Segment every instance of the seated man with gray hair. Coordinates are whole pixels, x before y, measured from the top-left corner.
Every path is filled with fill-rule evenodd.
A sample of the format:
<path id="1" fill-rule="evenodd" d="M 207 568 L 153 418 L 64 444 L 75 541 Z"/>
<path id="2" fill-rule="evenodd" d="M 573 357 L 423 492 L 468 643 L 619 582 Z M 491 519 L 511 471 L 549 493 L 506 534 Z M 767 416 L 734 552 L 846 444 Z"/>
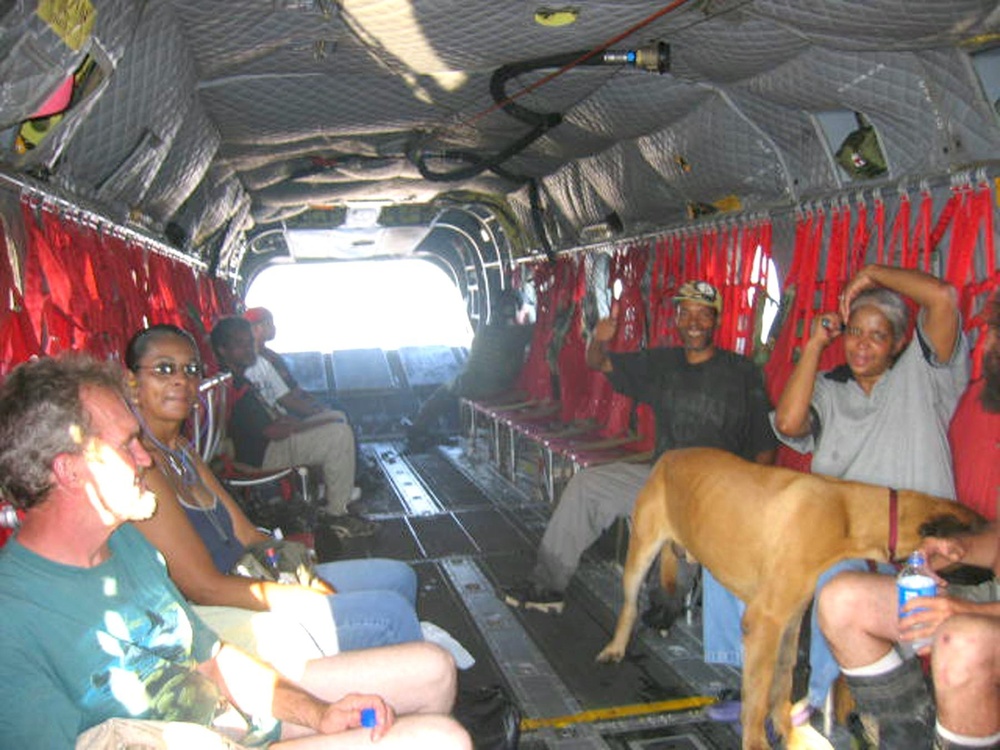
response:
<path id="1" fill-rule="evenodd" d="M 368 748 L 375 739 L 381 748 L 472 748 L 468 734 L 449 716 L 456 690 L 455 662 L 441 648 L 421 642 L 326 657 L 307 662 L 295 683 L 219 638 L 201 622 L 168 578 L 164 560 L 130 522 L 152 516 L 157 498 L 143 486 L 141 476 L 152 461 L 140 442 L 140 426 L 125 402 L 121 371 L 117 365 L 79 356 L 36 360 L 14 369 L 0 389 L 0 475 L 5 493 L 25 514 L 21 528 L 0 552 L 0 636 L 5 644 L 0 656 L 0 736 L 5 747 L 71 749 L 79 736 L 111 719 L 181 722 L 212 730 L 246 747 Z"/>

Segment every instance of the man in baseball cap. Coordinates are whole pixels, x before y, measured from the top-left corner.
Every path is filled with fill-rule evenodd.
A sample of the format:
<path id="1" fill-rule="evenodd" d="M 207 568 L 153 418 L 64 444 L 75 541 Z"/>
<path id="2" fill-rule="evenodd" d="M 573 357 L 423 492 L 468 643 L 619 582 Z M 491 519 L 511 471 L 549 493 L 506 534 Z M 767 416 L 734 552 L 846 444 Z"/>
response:
<path id="1" fill-rule="evenodd" d="M 768 417 L 771 407 L 759 369 L 746 357 L 714 347 L 714 338 L 722 307 L 719 291 L 707 281 L 691 280 L 682 285 L 675 296 L 675 322 L 680 345 L 625 353 L 611 350 L 619 322 L 613 306 L 612 316 L 596 323 L 586 353 L 587 366 L 605 373 L 614 390 L 652 407 L 656 423 L 655 459 L 665 451 L 689 447 L 710 447 L 723 449 L 759 463 L 772 463 L 776 441 Z M 527 579 L 503 590 L 503 599 L 511 606 L 553 614 L 563 612 L 566 590 L 583 554 L 617 518 L 627 517 L 651 470 L 651 464 L 621 462 L 585 468 L 575 474 L 565 488 L 546 529 L 538 552 L 536 564 Z M 685 589 L 691 587 L 696 570 L 684 565 L 676 594 L 653 601 L 654 608 L 642 618 L 649 625 L 665 630 L 683 610 Z M 706 588 L 719 586 L 706 572 Z M 705 643 L 709 645 L 711 632 L 706 631 Z"/>
<path id="2" fill-rule="evenodd" d="M 713 285 L 705 281 L 699 280 L 692 280 L 684 283 L 673 298 L 675 303 L 686 301 L 706 305 L 715 309 L 716 313 L 721 313 L 722 307 L 721 295 Z"/>

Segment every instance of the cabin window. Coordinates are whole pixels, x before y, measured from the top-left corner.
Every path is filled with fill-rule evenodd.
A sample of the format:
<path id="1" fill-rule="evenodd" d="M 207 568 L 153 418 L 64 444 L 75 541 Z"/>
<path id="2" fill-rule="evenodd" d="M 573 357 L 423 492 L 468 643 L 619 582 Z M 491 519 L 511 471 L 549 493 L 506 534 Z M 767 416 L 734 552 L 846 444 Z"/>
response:
<path id="1" fill-rule="evenodd" d="M 275 316 L 277 335 L 270 347 L 283 353 L 379 348 L 392 351 L 404 346 L 433 346 L 468 347 L 473 335 L 463 299 L 455 283 L 439 266 L 421 259 L 291 264 L 269 266 L 255 277 L 245 296 L 247 307 L 266 306 Z"/>
<path id="2" fill-rule="evenodd" d="M 768 257 L 765 270 L 766 278 L 765 288 L 766 296 L 761 322 L 760 343 L 766 345 L 779 310 L 781 292 L 777 269 L 772 258 Z M 763 247 L 758 246 L 755 254 L 750 281 L 752 285 L 747 291 L 749 305 L 753 305 L 758 289 L 756 285 L 760 283 L 760 265 L 761 255 L 764 251 Z M 778 331 L 772 333 L 777 336 Z"/>

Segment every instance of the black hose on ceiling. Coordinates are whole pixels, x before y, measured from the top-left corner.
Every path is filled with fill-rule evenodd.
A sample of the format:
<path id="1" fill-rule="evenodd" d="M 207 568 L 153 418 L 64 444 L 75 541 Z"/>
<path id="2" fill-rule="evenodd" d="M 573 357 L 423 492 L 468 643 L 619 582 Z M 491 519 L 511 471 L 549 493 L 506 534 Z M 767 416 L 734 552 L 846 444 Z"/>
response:
<path id="1" fill-rule="evenodd" d="M 648 70 L 664 73 L 669 67 L 669 46 L 661 42 L 652 48 L 653 52 L 618 52 L 605 49 L 598 54 L 593 50 L 565 53 L 527 60 L 502 66 L 494 71 L 490 83 L 490 93 L 496 105 L 514 118 L 533 127 L 529 132 L 494 155 L 483 157 L 469 152 L 450 150 L 436 152 L 424 150 L 419 143 L 410 153 L 410 160 L 426 180 L 443 182 L 467 180 L 489 170 L 516 182 L 524 182 L 530 179 L 499 169 L 501 164 L 522 151 L 552 128 L 559 125 L 563 118 L 561 113 L 540 113 L 515 103 L 514 98 L 506 93 L 506 85 L 509 80 L 521 74 L 536 70 L 555 68 L 566 70 L 583 65 L 593 66 L 610 65 L 636 65 Z M 433 172 L 426 162 L 432 158 L 467 162 L 469 166 L 456 168 L 446 172 Z"/>
<path id="2" fill-rule="evenodd" d="M 540 69 L 558 68 L 560 72 L 582 65 L 630 65 L 661 74 L 669 69 L 669 46 L 662 42 L 643 50 L 623 52 L 607 50 L 592 50 L 542 57 L 502 66 L 493 73 L 490 83 L 490 93 L 496 105 L 514 118 L 532 126 L 529 132 L 495 154 L 485 157 L 465 151 L 449 150 L 435 152 L 426 150 L 419 143 L 407 154 L 425 180 L 442 182 L 468 180 L 488 170 L 514 183 L 527 182 L 531 221 L 544 253 L 551 263 L 556 257 L 546 230 L 539 186 L 536 179 L 514 174 L 501 166 L 505 161 L 521 152 L 550 129 L 559 125 L 563 119 L 562 113 L 543 113 L 534 111 L 513 102 L 516 97 L 507 96 L 506 85 L 509 80 L 521 74 Z M 469 165 L 444 172 L 433 172 L 425 162 L 433 158 L 464 162 Z M 526 93 L 555 76 L 549 76 L 521 92 Z"/>
<path id="3" fill-rule="evenodd" d="M 487 170 L 493 171 L 506 179 L 516 182 L 527 181 L 527 177 L 516 175 L 499 167 L 502 163 L 523 150 L 542 135 L 548 128 L 535 127 L 528 133 L 515 141 L 496 154 L 485 158 L 471 152 L 454 150 L 434 151 L 419 150 L 419 152 L 410 154 L 410 159 L 424 178 L 433 181 L 445 182 L 466 180 L 476 176 Z M 433 158 L 467 162 L 469 166 L 456 168 L 444 173 L 433 173 L 425 162 Z"/>
<path id="4" fill-rule="evenodd" d="M 603 55 L 593 55 L 583 59 L 587 51 L 548 56 L 505 65 L 494 71 L 490 81 L 490 92 L 495 103 L 511 116 L 533 126 L 548 129 L 554 127 L 562 122 L 562 113 L 539 113 L 517 104 L 506 94 L 506 85 L 509 80 L 519 75 L 539 69 L 560 68 L 577 61 L 577 65 L 604 65 L 605 60 Z"/>

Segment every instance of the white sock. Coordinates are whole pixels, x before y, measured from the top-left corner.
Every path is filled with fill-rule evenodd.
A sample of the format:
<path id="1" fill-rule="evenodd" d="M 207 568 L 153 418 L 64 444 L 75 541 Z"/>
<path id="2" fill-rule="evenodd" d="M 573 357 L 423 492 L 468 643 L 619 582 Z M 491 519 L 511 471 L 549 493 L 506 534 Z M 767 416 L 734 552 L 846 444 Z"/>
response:
<path id="1" fill-rule="evenodd" d="M 964 747 L 988 748 L 993 747 L 1000 742 L 1000 731 L 994 734 L 986 737 L 972 737 L 955 733 L 950 731 L 941 725 L 940 721 L 936 721 L 936 732 L 941 738 Z"/>
<path id="2" fill-rule="evenodd" d="M 847 676 L 864 677 L 871 677 L 887 673 L 892 670 L 901 665 L 903 660 L 894 648 L 889 650 L 886 654 L 875 662 L 868 665 L 852 669 L 842 668 L 842 672 Z"/>

